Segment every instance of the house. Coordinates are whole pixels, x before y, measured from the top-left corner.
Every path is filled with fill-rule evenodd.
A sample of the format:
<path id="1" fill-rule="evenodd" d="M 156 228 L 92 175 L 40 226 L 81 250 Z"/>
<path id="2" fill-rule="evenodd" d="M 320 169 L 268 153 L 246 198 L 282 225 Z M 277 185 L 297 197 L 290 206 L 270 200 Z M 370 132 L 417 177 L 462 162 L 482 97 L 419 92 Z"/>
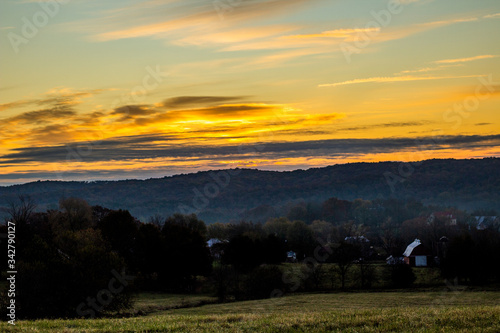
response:
<path id="1" fill-rule="evenodd" d="M 361 250 L 361 254 L 365 259 L 374 256 L 374 250 L 373 246 L 370 246 L 370 240 L 363 235 L 359 236 L 348 236 L 344 238 L 344 242 L 351 244 L 355 244 L 359 246 Z"/>
<path id="2" fill-rule="evenodd" d="M 287 253 L 287 257 L 286 262 L 297 262 L 297 260 L 296 253 L 293 251 L 288 251 Z"/>
<path id="3" fill-rule="evenodd" d="M 208 247 L 213 258 L 217 259 L 221 259 L 222 255 L 223 255 L 225 242 L 220 240 L 221 239 L 213 238 L 207 241 L 207 243 Z"/>
<path id="4" fill-rule="evenodd" d="M 349 236 L 345 237 L 344 241 L 345 241 L 352 244 L 359 243 L 367 243 L 371 242 L 364 236 L 363 235 L 359 236 Z"/>
<path id="5" fill-rule="evenodd" d="M 441 212 L 435 212 L 430 215 L 427 219 L 427 224 L 430 225 L 434 223 L 436 219 L 438 219 L 442 221 L 444 221 L 445 225 L 454 226 L 458 225 L 457 224 L 457 217 L 450 211 L 445 211 Z"/>
<path id="6" fill-rule="evenodd" d="M 391 254 L 390 256 L 386 258 L 386 263 L 389 265 L 394 265 L 403 264 L 405 263 L 404 258 L 405 257 L 393 257 Z"/>
<path id="7" fill-rule="evenodd" d="M 406 249 L 403 254 L 405 263 L 413 267 L 427 267 L 430 263 L 432 259 L 432 253 L 423 245 L 419 239 L 415 239 L 415 241 L 408 245 Z"/>
<path id="8" fill-rule="evenodd" d="M 222 243 L 222 241 L 216 238 L 211 238 L 213 239 L 209 239 L 207 242 L 208 247 L 210 248 L 214 246 L 216 244 Z"/>
<path id="9" fill-rule="evenodd" d="M 479 230 L 484 230 L 488 228 L 490 226 L 492 226 L 499 222 L 499 218 L 496 216 L 474 216 L 476 224 L 476 229 Z"/>

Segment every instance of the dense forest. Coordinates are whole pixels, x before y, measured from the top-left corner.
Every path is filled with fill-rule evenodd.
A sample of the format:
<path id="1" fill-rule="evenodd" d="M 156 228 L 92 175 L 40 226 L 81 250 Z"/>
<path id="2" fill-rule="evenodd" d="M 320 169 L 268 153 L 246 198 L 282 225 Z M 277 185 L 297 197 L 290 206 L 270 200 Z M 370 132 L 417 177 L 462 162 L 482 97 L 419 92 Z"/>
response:
<path id="1" fill-rule="evenodd" d="M 38 210 L 57 209 L 60 197 L 79 197 L 94 205 L 100 205 L 114 209 L 124 209 L 143 220 L 155 215 L 169 216 L 179 212 L 185 214 L 195 213 L 207 223 L 249 220 L 262 223 L 269 219 L 286 215 L 292 206 L 317 205 L 331 197 L 347 200 L 362 198 L 366 200 L 405 199 L 416 199 L 428 205 L 453 206 L 471 211 L 475 209 L 500 209 L 500 158 L 487 158 L 482 159 L 456 160 L 452 159 L 405 163 L 400 162 L 356 163 L 288 172 L 263 171 L 251 169 L 236 169 L 221 171 L 212 171 L 166 177 L 158 179 L 84 182 L 52 181 L 41 181 L 20 185 L 0 187 L 0 207 L 8 207 L 11 201 L 19 195 L 28 195 L 36 199 Z"/>

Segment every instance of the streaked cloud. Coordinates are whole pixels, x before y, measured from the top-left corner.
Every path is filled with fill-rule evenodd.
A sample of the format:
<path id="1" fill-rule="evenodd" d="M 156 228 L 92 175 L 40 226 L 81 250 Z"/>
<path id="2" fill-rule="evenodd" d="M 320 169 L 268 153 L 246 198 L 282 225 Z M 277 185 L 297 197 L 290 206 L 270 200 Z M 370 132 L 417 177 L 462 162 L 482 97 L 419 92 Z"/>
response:
<path id="1" fill-rule="evenodd" d="M 179 96 L 175 97 L 169 98 L 162 102 L 162 106 L 168 108 L 190 107 L 194 106 L 205 105 L 203 106 L 220 103 L 232 102 L 248 98 L 248 96 Z"/>
<path id="2" fill-rule="evenodd" d="M 477 56 L 464 58 L 452 59 L 447 59 L 443 60 L 435 61 L 436 64 L 451 64 L 467 62 L 475 61 L 479 60 L 495 58 L 499 56 L 497 55 L 479 55 Z"/>
<path id="3" fill-rule="evenodd" d="M 436 66 L 432 67 L 427 67 L 416 69 L 408 70 L 404 70 L 395 74 L 396 75 L 400 75 L 416 73 L 425 73 L 435 71 L 439 71 L 447 69 L 451 67 L 459 67 L 464 65 L 460 63 L 457 64 L 453 64 Z"/>
<path id="4" fill-rule="evenodd" d="M 346 39 L 350 38 L 354 35 L 362 33 L 370 33 L 379 32 L 382 28 L 353 28 L 349 29 L 341 29 L 326 31 L 316 34 L 308 34 L 296 35 L 284 36 L 283 38 L 297 39 L 326 38 L 339 38 Z"/>
<path id="5" fill-rule="evenodd" d="M 381 77 L 375 77 L 359 79 L 350 80 L 341 82 L 325 84 L 321 84 L 317 87 L 334 87 L 346 85 L 362 84 L 367 83 L 384 83 L 405 82 L 418 81 L 439 80 L 452 79 L 473 78 L 482 77 L 486 75 L 464 75 L 462 76 L 403 76 Z"/>
<path id="6" fill-rule="evenodd" d="M 227 145 L 172 145 L 176 139 L 169 136 L 155 135 L 151 136 L 120 137 L 109 140 L 102 140 L 93 145 L 92 154 L 85 154 L 80 157 L 80 162 L 89 163 L 108 161 L 119 161 L 158 158 L 188 158 L 198 160 L 204 160 L 210 155 L 210 159 L 238 158 L 253 159 L 266 157 L 276 159 L 285 157 L 290 158 L 306 157 L 358 155 L 374 153 L 388 153 L 396 151 L 405 151 L 417 149 L 424 150 L 468 149 L 484 147 L 495 147 L 500 145 L 500 135 L 473 135 L 445 136 L 437 138 L 428 138 L 424 137 L 412 138 L 351 139 L 341 139 L 262 143 L 262 150 L 256 151 L 253 144 Z M 79 143 L 71 145 L 23 148 L 15 149 L 13 153 L 0 156 L 0 164 L 6 164 L 36 162 L 62 162 L 66 160 L 68 151 L 78 151 Z M 81 143 L 87 145 L 90 143 Z"/>
<path id="7" fill-rule="evenodd" d="M 51 121 L 55 119 L 66 119 L 76 115 L 75 111 L 68 108 L 53 108 L 55 109 L 50 109 L 34 111 L 25 112 L 21 114 L 4 120 L 5 123 L 16 123 L 20 122 L 32 124 L 38 124 Z"/>
<path id="8" fill-rule="evenodd" d="M 95 40 L 106 41 L 142 37 L 164 38 L 176 31 L 190 32 L 190 38 L 182 37 L 177 39 L 182 42 L 196 43 L 196 35 L 201 33 L 205 36 L 197 42 L 204 40 L 226 42 L 234 39 L 239 40 L 248 38 L 252 39 L 268 35 L 263 28 L 251 28 L 245 33 L 240 36 L 230 31 L 225 34 L 216 32 L 223 26 L 229 25 L 233 26 L 245 22 L 282 13 L 288 10 L 295 10 L 296 6 L 311 2 L 304 0 L 254 0 L 237 2 L 232 6 L 226 5 L 234 9 L 224 15 L 224 24 L 222 24 L 216 6 L 211 2 L 201 2 L 193 0 L 183 1 L 159 1 L 146 10 L 138 11 L 131 6 L 130 9 L 126 8 L 112 14 L 112 24 L 103 19 L 99 24 L 107 27 L 106 32 L 97 32 L 92 36 Z M 114 28 L 114 26 L 124 26 L 120 18 L 131 15 L 131 10 L 136 21 L 141 21 L 136 18 L 140 17 L 142 21 L 156 21 L 155 23 L 143 24 L 136 24 L 132 23 L 133 27 Z M 158 15 L 162 11 L 166 13 L 167 19 Z M 79 23 L 90 25 L 92 21 L 85 23 Z M 271 26 L 268 31 L 274 30 Z"/>
<path id="9" fill-rule="evenodd" d="M 484 18 L 500 18 L 500 13 L 497 13 L 493 14 L 489 14 L 482 17 Z"/>
<path id="10" fill-rule="evenodd" d="M 433 123 L 430 121 L 414 121 L 410 122 L 394 122 L 386 123 L 374 124 L 366 125 L 351 127 L 343 128 L 339 128 L 338 131 L 354 131 L 367 130 L 375 128 L 385 128 L 406 127 L 417 127 L 427 125 Z"/>

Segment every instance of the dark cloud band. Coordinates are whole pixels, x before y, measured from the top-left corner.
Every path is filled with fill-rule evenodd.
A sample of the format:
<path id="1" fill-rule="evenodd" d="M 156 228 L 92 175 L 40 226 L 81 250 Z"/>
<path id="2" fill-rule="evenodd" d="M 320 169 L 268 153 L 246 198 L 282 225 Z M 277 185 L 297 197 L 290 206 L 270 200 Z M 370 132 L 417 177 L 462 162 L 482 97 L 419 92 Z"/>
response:
<path id="1" fill-rule="evenodd" d="M 430 150 L 437 151 L 447 149 L 474 149 L 500 146 L 500 134 L 496 135 L 446 136 L 438 138 L 421 137 L 417 138 L 348 139 L 338 139 L 290 142 L 277 142 L 242 145 L 188 145 L 180 143 L 181 138 L 171 135 L 151 135 L 123 137 L 100 141 L 84 142 L 69 145 L 23 148 L 14 149 L 14 152 L 0 157 L 0 165 L 15 165 L 29 162 L 56 163 L 74 160 L 90 163 L 94 162 L 135 160 L 161 158 L 170 158 L 196 160 L 221 160 L 231 158 L 260 158 L 264 157 L 273 159 L 280 158 L 355 156 L 367 154 L 390 153 L 401 151 L 423 151 Z"/>

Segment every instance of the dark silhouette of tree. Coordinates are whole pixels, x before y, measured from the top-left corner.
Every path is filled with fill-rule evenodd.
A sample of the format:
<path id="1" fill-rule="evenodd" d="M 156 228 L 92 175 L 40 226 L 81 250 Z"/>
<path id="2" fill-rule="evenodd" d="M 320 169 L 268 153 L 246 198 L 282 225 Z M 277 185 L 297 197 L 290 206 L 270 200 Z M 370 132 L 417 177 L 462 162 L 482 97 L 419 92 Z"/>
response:
<path id="1" fill-rule="evenodd" d="M 416 279 L 416 277 L 412 269 L 409 265 L 405 264 L 398 264 L 390 266 L 392 286 L 399 288 L 403 288 L 410 287 Z"/>
<path id="2" fill-rule="evenodd" d="M 335 198 L 330 198 L 323 203 L 322 210 L 322 219 L 332 223 L 337 224 L 346 221 L 350 219 L 350 211 L 352 203 L 348 201 Z"/>
<path id="3" fill-rule="evenodd" d="M 261 241 L 262 249 L 259 251 L 262 255 L 262 259 L 264 263 L 271 264 L 278 264 L 284 262 L 286 259 L 287 254 L 286 253 L 286 243 L 280 239 L 276 236 L 271 234 L 264 238 L 262 242 Z"/>
<path id="4" fill-rule="evenodd" d="M 200 234 L 205 239 L 207 235 L 207 228 L 205 223 L 201 220 L 194 214 L 187 215 L 179 214 L 174 214 L 174 215 L 166 219 L 165 224 L 182 226 L 187 228 L 192 231 Z"/>
<path id="5" fill-rule="evenodd" d="M 10 217 L 9 221 L 14 222 L 16 226 L 16 234 L 19 239 L 22 239 L 28 231 L 27 229 L 29 220 L 36 208 L 35 202 L 30 195 L 18 195 L 17 200 L 9 200 L 8 205 L 4 210 Z M 17 248 L 23 244 L 18 243 Z"/>
<path id="6" fill-rule="evenodd" d="M 112 210 L 98 205 L 92 207 L 92 225 L 94 226 L 101 222 Z"/>
<path id="7" fill-rule="evenodd" d="M 134 265 L 143 279 L 137 283 L 142 283 L 141 288 L 149 290 L 160 289 L 158 274 L 161 270 L 159 266 L 164 264 L 165 248 L 165 242 L 161 230 L 157 225 L 148 223 L 139 225 L 137 236 L 135 242 L 134 261 Z"/>
<path id="8" fill-rule="evenodd" d="M 400 227 L 394 223 L 393 223 L 391 218 L 388 218 L 386 222 L 381 225 L 380 232 L 380 240 L 382 248 L 386 251 L 387 256 L 391 255 L 395 257 L 399 257 L 404 251 L 405 243 L 399 234 L 400 232 Z"/>
<path id="9" fill-rule="evenodd" d="M 294 221 L 288 229 L 287 238 L 287 245 L 289 249 L 297 253 L 297 259 L 302 260 L 308 256 L 312 256 L 317 243 L 314 239 L 313 232 L 310 227 L 301 221 Z"/>
<path id="10" fill-rule="evenodd" d="M 287 239 L 288 231 L 291 225 L 291 223 L 287 218 L 283 217 L 279 218 L 277 218 L 271 219 L 266 222 L 263 227 L 264 232 L 268 235 L 271 234 L 276 236 L 282 240 L 284 241 Z"/>
<path id="11" fill-rule="evenodd" d="M 375 280 L 375 270 L 372 264 L 371 264 L 364 258 L 360 258 L 360 259 L 356 261 L 359 272 L 359 276 L 360 284 L 362 288 L 370 288 Z"/>
<path id="12" fill-rule="evenodd" d="M 234 267 L 237 273 L 248 273 L 263 262 L 262 255 L 262 249 L 260 241 L 256 241 L 245 235 L 240 235 L 232 238 L 225 247 L 222 259 L 224 263 L 231 265 Z"/>
<path id="13" fill-rule="evenodd" d="M 61 228 L 62 225 L 70 226 L 71 222 L 62 220 L 76 217 L 65 212 L 52 211 L 48 214 L 37 213 L 32 215 L 27 224 L 30 228 L 30 232 L 16 235 L 16 245 L 18 241 L 24 246 L 16 248 L 16 267 L 18 271 L 16 282 L 16 305 L 19 318 L 68 317 L 75 317 L 80 315 L 76 308 L 90 297 L 96 297 L 100 291 L 106 288 L 113 277 L 112 270 L 120 271 L 124 266 L 124 261 L 117 253 L 110 251 L 109 245 L 102 237 L 100 231 L 92 228 L 84 228 L 76 230 L 69 228 Z M 91 310 L 97 315 L 121 308 L 130 306 L 129 290 L 124 290 Z"/>
<path id="14" fill-rule="evenodd" d="M 469 283 L 482 284 L 491 281 L 499 281 L 500 271 L 496 255 L 500 249 L 500 232 L 493 230 L 485 229 L 487 230 L 474 230 L 464 233 L 452 238 L 447 245 L 447 247 L 442 265 L 442 271 L 444 276 L 449 279 L 457 278 L 462 281 Z"/>
<path id="15" fill-rule="evenodd" d="M 61 210 L 64 215 L 63 221 L 65 221 L 64 228 L 68 228 L 72 230 L 78 230 L 85 229 L 91 227 L 93 215 L 92 207 L 84 200 L 79 198 L 67 198 L 60 200 L 59 205 Z"/>
<path id="16" fill-rule="evenodd" d="M 214 223 L 207 226 L 207 238 L 210 239 L 228 240 L 229 240 L 230 236 L 228 234 L 228 225 L 223 223 L 217 223 Z"/>
<path id="17" fill-rule="evenodd" d="M 306 285 L 312 284 L 314 290 L 319 290 L 326 275 L 326 271 L 324 265 L 320 263 L 307 262 L 305 266 L 304 268 L 303 266 L 303 275 L 307 276 Z"/>
<path id="18" fill-rule="evenodd" d="M 341 279 L 341 288 L 343 289 L 345 288 L 346 276 L 350 269 L 354 264 L 356 260 L 360 258 L 360 250 L 357 245 L 343 242 L 337 246 L 333 248 L 333 252 L 332 259 L 337 266 L 338 271 Z"/>
<path id="19" fill-rule="evenodd" d="M 215 288 L 215 293 L 217 297 L 219 302 L 225 302 L 235 287 L 234 283 L 235 279 L 234 274 L 234 269 L 229 265 L 219 260 L 219 261 L 214 262 L 212 274 L 212 278 Z"/>
<path id="20" fill-rule="evenodd" d="M 163 226 L 165 222 L 165 218 L 159 214 L 155 214 L 148 219 L 148 223 L 156 226 L 161 229 Z"/>
<path id="21" fill-rule="evenodd" d="M 279 266 L 271 265 L 264 265 L 254 268 L 246 279 L 244 283 L 245 299 L 263 299 L 273 297 L 273 291 L 284 289 L 283 274 Z"/>
<path id="22" fill-rule="evenodd" d="M 139 223 L 127 210 L 120 210 L 116 211 L 112 211 L 105 216 L 97 225 L 97 228 L 101 231 L 102 235 L 110 244 L 112 249 L 125 259 L 127 263 L 132 268 L 134 260 L 134 251 L 136 239 L 138 232 Z"/>
<path id="23" fill-rule="evenodd" d="M 162 233 L 164 240 L 164 257 L 160 265 L 161 268 L 160 275 L 166 289 L 175 290 L 194 291 L 196 280 L 196 276 L 207 275 L 211 272 L 211 261 L 210 252 L 207 246 L 206 239 L 206 228 L 203 222 L 197 219 L 195 215 L 185 216 L 177 215 L 172 218 L 167 219 L 162 229 Z"/>

